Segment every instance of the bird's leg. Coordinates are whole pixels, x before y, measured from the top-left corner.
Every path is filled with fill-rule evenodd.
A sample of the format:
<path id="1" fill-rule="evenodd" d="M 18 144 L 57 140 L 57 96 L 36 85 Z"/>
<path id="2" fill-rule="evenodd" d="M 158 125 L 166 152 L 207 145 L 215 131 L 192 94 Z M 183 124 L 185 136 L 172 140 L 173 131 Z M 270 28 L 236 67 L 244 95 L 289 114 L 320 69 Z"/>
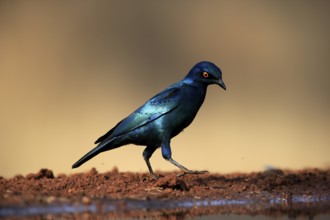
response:
<path id="1" fill-rule="evenodd" d="M 147 146 L 143 152 L 143 157 L 146 163 L 150 173 L 152 176 L 156 177 L 155 173 L 153 171 L 151 164 L 149 160 L 154 152 L 157 148 L 156 146 L 150 145 L 148 146 Z"/>
<path id="2" fill-rule="evenodd" d="M 183 174 L 179 174 L 178 176 L 182 176 L 186 174 L 203 174 L 209 172 L 205 170 L 200 171 L 192 170 L 190 170 L 188 169 L 171 158 L 170 159 L 166 159 L 170 162 L 179 168 L 183 171 L 185 172 Z"/>
<path id="3" fill-rule="evenodd" d="M 161 145 L 163 146 L 161 147 L 162 151 L 162 156 L 168 161 L 179 168 L 183 171 L 184 171 L 184 174 L 178 176 L 181 176 L 185 174 L 201 174 L 209 172 L 204 170 L 202 171 L 198 171 L 190 170 L 185 167 L 176 161 L 172 159 L 171 154 L 171 150 L 169 142 Z"/>

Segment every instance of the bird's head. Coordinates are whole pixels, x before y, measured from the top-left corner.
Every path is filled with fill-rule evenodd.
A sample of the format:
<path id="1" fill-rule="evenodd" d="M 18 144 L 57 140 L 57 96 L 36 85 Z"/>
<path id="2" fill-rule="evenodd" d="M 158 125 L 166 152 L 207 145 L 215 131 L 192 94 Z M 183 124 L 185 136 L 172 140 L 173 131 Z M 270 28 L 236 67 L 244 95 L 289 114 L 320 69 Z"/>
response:
<path id="1" fill-rule="evenodd" d="M 222 79 L 222 73 L 219 67 L 212 63 L 207 61 L 203 61 L 198 63 L 190 70 L 188 74 L 185 78 L 186 79 L 190 81 L 201 83 L 205 85 L 216 84 L 223 88 L 225 90 L 227 89 L 226 88 L 225 84 Z"/>

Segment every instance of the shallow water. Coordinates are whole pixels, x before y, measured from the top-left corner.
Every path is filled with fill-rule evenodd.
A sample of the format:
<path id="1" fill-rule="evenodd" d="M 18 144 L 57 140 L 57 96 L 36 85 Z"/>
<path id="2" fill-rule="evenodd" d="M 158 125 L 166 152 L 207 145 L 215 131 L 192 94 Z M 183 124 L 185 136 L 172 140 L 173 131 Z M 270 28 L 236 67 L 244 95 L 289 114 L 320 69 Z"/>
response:
<path id="1" fill-rule="evenodd" d="M 243 216 L 249 216 L 253 217 L 260 216 L 271 218 L 289 218 L 304 217 L 322 219 L 330 217 L 330 196 L 327 195 L 322 197 L 302 196 L 292 196 L 290 200 L 279 197 L 261 201 L 242 199 L 196 199 L 176 200 L 164 199 L 142 200 L 127 199 L 123 200 L 100 200 L 92 201 L 88 204 L 73 204 L 63 203 L 39 205 L 4 207 L 0 207 L 0 217 L 19 217 L 32 218 L 38 216 L 54 216 L 58 217 L 86 215 L 90 217 L 103 216 L 109 217 L 132 218 L 141 217 L 145 218 L 166 217 L 177 217 L 181 219 L 189 218 L 204 219 L 219 219 L 219 217 L 232 218 L 237 218 Z"/>
<path id="2" fill-rule="evenodd" d="M 261 220 L 274 219 L 289 220 L 293 218 L 287 216 L 277 217 L 273 217 L 262 215 L 258 216 L 240 215 L 234 214 L 231 214 L 227 215 L 215 215 L 205 216 L 193 218 L 193 220 L 223 220 Z M 311 218 L 314 220 L 329 220 L 330 216 L 330 215 L 322 215 L 322 214 Z M 306 216 L 306 217 L 302 219 L 308 219 L 310 218 Z"/>

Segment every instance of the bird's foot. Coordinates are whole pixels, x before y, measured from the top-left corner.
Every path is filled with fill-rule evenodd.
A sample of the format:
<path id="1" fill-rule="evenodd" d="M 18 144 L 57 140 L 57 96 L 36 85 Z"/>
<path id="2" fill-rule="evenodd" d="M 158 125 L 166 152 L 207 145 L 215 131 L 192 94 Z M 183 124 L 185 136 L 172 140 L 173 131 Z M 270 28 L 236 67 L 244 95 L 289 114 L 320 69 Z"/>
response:
<path id="1" fill-rule="evenodd" d="M 152 175 L 145 176 L 142 178 L 143 182 L 152 182 L 156 181 L 163 176 L 157 175 L 152 174 Z"/>
<path id="2" fill-rule="evenodd" d="M 152 172 L 152 174 L 151 172 L 148 178 L 150 180 L 157 180 L 165 176 L 161 175 L 163 174 L 156 174 Z"/>
<path id="3" fill-rule="evenodd" d="M 187 174 L 204 174 L 209 172 L 206 170 L 199 171 L 189 170 L 184 170 L 184 173 L 178 174 L 177 177 L 179 177 L 183 176 Z"/>
<path id="4" fill-rule="evenodd" d="M 154 175 L 150 175 L 150 180 L 157 180 L 162 176 L 158 175 L 152 174 Z"/>

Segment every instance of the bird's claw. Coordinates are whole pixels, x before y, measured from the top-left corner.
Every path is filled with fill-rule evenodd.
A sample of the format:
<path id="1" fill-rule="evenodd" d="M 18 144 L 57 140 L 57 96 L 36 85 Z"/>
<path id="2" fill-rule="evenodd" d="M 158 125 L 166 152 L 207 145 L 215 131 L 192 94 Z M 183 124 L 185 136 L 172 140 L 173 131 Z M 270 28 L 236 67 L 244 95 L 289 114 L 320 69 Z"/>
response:
<path id="1" fill-rule="evenodd" d="M 150 180 L 157 180 L 161 177 L 158 175 L 151 175 L 150 178 Z"/>
<path id="2" fill-rule="evenodd" d="M 186 170 L 182 173 L 177 175 L 177 177 L 179 177 L 183 176 L 187 174 L 204 174 L 209 172 L 206 170 L 199 171 L 191 170 Z"/>
<path id="3" fill-rule="evenodd" d="M 164 176 L 160 174 L 158 175 L 152 172 L 152 174 L 151 172 L 148 178 L 150 180 L 157 180 L 163 177 L 164 177 Z"/>

